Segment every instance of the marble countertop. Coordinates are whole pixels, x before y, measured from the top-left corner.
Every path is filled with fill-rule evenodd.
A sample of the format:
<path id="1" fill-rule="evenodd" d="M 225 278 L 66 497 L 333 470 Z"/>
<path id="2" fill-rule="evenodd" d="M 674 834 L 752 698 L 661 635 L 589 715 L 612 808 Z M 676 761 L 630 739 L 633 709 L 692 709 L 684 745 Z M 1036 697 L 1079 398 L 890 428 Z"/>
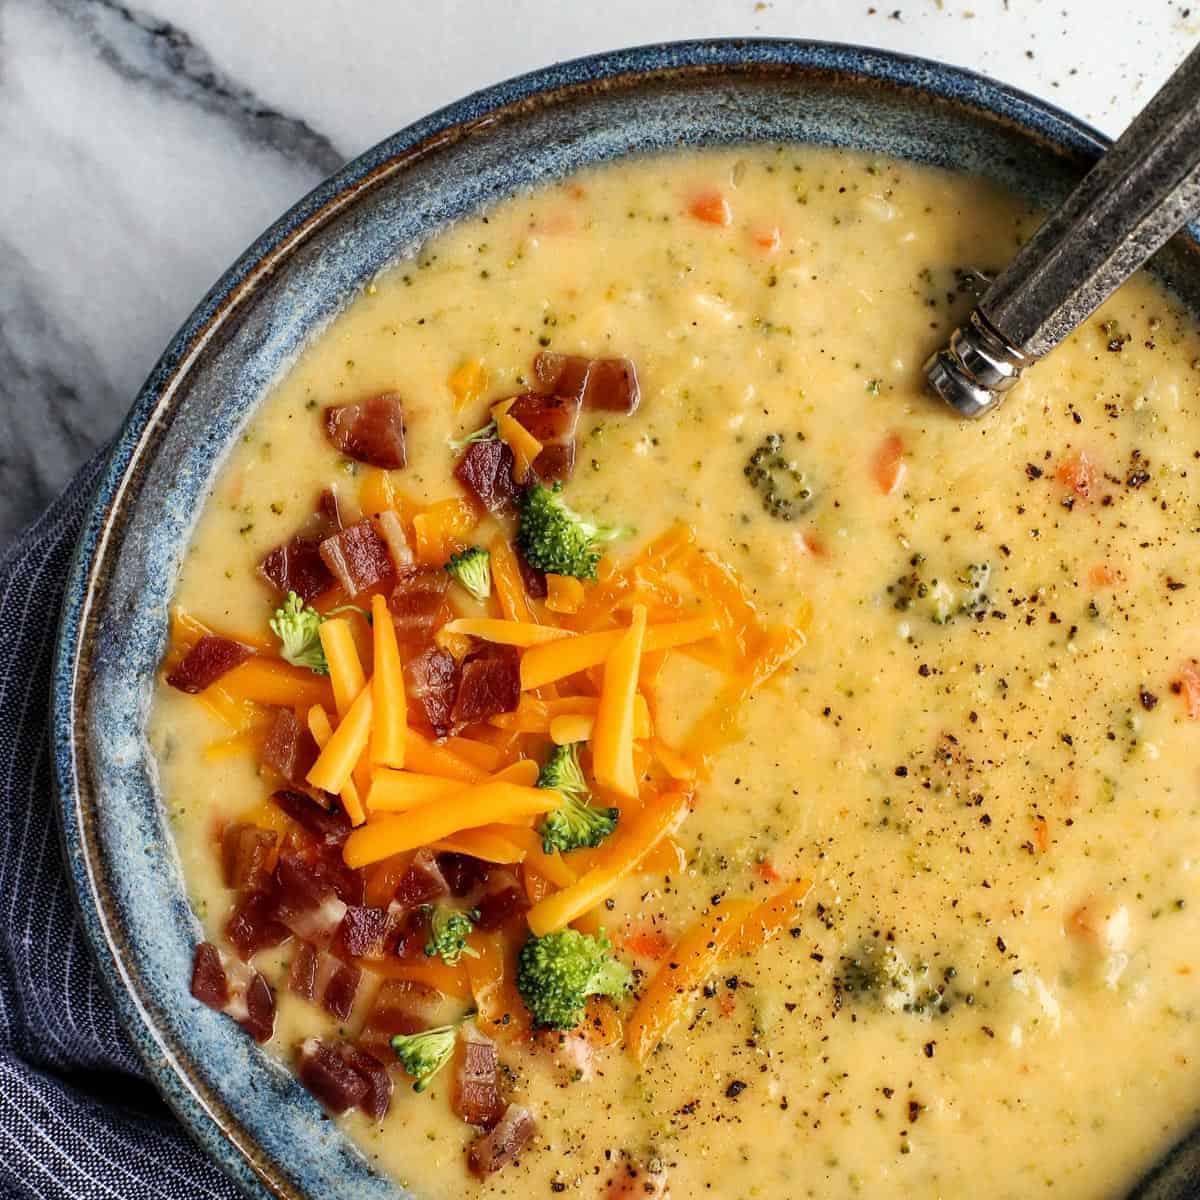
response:
<path id="1" fill-rule="evenodd" d="M 0 0 L 0 455 L 0 549 L 39 512 L 85 458 L 112 435 L 141 383 L 177 326 L 230 262 L 272 220 L 344 161 L 414 119 L 472 90 L 546 63 L 621 45 L 704 36 L 794 36 L 877 45 L 969 66 L 1050 100 L 1116 134 L 1200 37 L 1200 0 L 704 0 L 608 0 L 600 6 L 569 0 L 315 0 L 298 6 L 283 0 L 143 0 L 134 8 L 109 0 Z"/>

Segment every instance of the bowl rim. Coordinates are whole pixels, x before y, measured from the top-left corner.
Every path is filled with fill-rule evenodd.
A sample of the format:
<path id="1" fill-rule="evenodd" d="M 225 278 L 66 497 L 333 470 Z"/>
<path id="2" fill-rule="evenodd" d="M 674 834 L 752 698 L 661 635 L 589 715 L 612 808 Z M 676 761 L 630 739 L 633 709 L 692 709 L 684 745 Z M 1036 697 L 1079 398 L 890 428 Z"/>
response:
<path id="1" fill-rule="evenodd" d="M 440 146 L 475 134 L 530 105 L 553 106 L 575 95 L 650 79 L 797 71 L 947 102 L 987 119 L 997 120 L 1087 166 L 1111 144 L 1107 136 L 1052 104 L 974 72 L 927 59 L 854 44 L 796 39 L 724 38 L 657 43 L 595 54 L 536 69 L 474 92 L 413 123 L 369 148 L 303 197 L 251 244 L 205 295 L 169 343 L 137 395 L 117 435 L 90 501 L 68 574 L 52 669 L 51 742 L 57 813 L 63 848 L 86 938 L 122 1024 L 145 1064 L 150 1079 L 192 1137 L 251 1195 L 305 1200 L 305 1193 L 289 1181 L 157 1027 L 142 997 L 141 985 L 124 960 L 90 811 L 97 801 L 80 756 L 81 680 L 85 677 L 89 630 L 119 539 L 120 514 L 138 468 L 179 387 L 204 350 L 261 287 L 267 287 L 274 268 L 364 194 Z"/>

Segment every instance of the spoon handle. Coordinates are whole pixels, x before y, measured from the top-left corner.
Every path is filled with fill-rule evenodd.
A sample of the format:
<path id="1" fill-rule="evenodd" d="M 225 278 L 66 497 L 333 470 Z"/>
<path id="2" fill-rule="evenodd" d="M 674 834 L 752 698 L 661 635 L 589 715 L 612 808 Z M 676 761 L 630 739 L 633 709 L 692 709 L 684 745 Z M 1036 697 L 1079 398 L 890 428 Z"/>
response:
<path id="1" fill-rule="evenodd" d="M 965 324 L 953 333 L 949 345 L 930 358 L 925 367 L 929 387 L 962 415 L 974 418 L 993 408 L 1026 367 L 1054 348 L 1200 209 L 1200 49 L 1198 45 L 1060 207 L 1053 212 L 1005 270 L 994 280 Z"/>

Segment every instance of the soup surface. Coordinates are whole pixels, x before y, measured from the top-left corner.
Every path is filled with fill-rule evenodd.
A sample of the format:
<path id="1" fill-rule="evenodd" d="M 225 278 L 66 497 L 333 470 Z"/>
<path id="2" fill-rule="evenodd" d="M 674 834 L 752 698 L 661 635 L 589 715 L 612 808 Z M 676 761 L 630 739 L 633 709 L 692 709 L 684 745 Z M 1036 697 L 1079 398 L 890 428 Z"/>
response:
<path id="1" fill-rule="evenodd" d="M 586 932 L 602 925 L 634 978 L 629 992 L 591 1003 L 582 1035 L 529 1034 L 527 1014 L 482 1012 L 478 1027 L 497 1042 L 503 1099 L 529 1109 L 537 1131 L 513 1161 L 480 1179 L 465 1152 L 480 1134 L 455 1113 L 453 1063 L 417 1092 L 395 1062 L 390 1109 L 381 1121 L 354 1110 L 340 1120 L 366 1156 L 422 1197 L 582 1195 L 767 1197 L 1120 1196 L 1194 1121 L 1200 1096 L 1200 818 L 1200 336 L 1193 321 L 1152 281 L 1136 278 L 979 424 L 960 423 L 921 394 L 921 361 L 972 305 L 972 271 L 1001 267 L 1039 223 L 1036 211 L 976 180 L 884 159 L 786 146 L 649 158 L 594 170 L 461 223 L 379 278 L 308 349 L 262 404 L 218 477 L 179 575 L 174 656 L 204 627 L 277 653 L 268 622 L 283 600 L 258 565 L 310 521 L 320 493 L 335 488 L 344 524 L 391 508 L 419 559 L 439 568 L 449 549 L 490 545 L 496 586 L 482 605 L 453 581 L 444 601 L 451 617 L 505 617 L 495 546 L 512 535 L 512 516 L 439 503 L 466 498 L 448 442 L 484 425 L 495 402 L 531 391 L 539 352 L 635 363 L 641 400 L 633 414 L 582 409 L 565 497 L 575 510 L 634 531 L 604 545 L 599 579 L 528 601 L 534 620 L 576 629 L 593 598 L 593 628 L 626 628 L 642 602 L 650 621 L 715 619 L 711 639 L 641 659 L 636 800 L 590 780 L 597 802 L 621 809 L 605 845 L 561 856 L 573 876 L 612 855 L 652 802 L 688 795 L 684 819 L 579 922 Z M 243 821 L 286 839 L 293 824 L 267 801 L 282 781 L 259 760 L 269 708 L 238 698 L 232 674 L 196 696 L 159 686 L 150 731 L 192 901 L 209 938 L 233 961 L 224 930 L 237 896 L 223 876 L 221 833 Z M 291 1066 L 304 1038 L 357 1038 L 381 978 L 433 979 L 447 990 L 437 1022 L 480 1004 L 477 958 L 430 976 L 392 952 L 366 969 L 345 1020 L 289 989 L 295 936 L 254 955 L 278 1006 L 269 1050 Z M 323 409 L 393 392 L 403 399 L 408 465 L 387 472 L 349 457 L 327 435 Z M 520 733 L 504 713 L 454 733 L 455 754 L 545 759 L 549 726 Z M 731 942 L 708 957 L 724 904 L 730 920 L 786 889 L 794 902 L 769 937 Z M 666 1025 L 646 1024 L 634 1006 L 674 970 L 680 977 Z M 558 694 L 594 697 L 621 674 L 610 656 Z M 676 577 L 631 569 L 654 539 L 677 548 Z M 528 857 L 506 868 L 528 898 L 556 891 Z M 351 610 L 343 614 L 367 663 L 374 632 Z M 409 674 L 408 723 L 433 738 L 414 684 Z M 454 658 L 489 643 L 440 634 Z M 274 700 L 305 717 L 310 693 Z M 522 692 L 521 714 L 555 691 Z M 651 1037 L 640 1058 L 629 1029 Z"/>

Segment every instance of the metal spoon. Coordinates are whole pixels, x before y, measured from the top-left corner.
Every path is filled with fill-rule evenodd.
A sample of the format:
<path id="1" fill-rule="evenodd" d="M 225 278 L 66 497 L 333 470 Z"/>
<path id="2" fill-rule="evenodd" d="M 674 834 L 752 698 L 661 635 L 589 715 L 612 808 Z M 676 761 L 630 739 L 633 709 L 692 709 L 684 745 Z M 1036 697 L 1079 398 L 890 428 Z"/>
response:
<path id="1" fill-rule="evenodd" d="M 1058 209 L 1054 211 L 1008 267 L 991 284 L 964 324 L 954 331 L 947 345 L 924 364 L 928 386 L 963 417 L 978 417 L 996 407 L 1024 370 L 1061 342 L 1182 226 L 1200 213 L 1200 50 L 1198 46 Z"/>

